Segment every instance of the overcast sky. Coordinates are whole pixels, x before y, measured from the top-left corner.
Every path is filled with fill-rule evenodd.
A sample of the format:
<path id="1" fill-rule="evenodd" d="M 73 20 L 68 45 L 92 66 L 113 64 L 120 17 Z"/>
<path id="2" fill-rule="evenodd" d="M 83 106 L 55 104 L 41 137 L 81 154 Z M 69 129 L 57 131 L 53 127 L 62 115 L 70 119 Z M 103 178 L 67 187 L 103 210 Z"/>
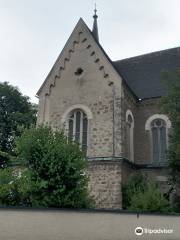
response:
<path id="1" fill-rule="evenodd" d="M 35 95 L 54 63 L 80 17 L 82 17 L 91 30 L 93 21 L 92 19 L 94 4 L 95 0 L 73 0 L 69 1 L 55 0 L 0 0 L 0 81 L 7 81 L 13 85 L 18 86 L 22 93 L 31 97 L 32 102 L 37 102 Z M 180 46 L 180 0 L 97 0 L 99 36 L 101 44 L 109 56 L 113 60 L 117 60 L 142 54 L 163 49 Z"/>

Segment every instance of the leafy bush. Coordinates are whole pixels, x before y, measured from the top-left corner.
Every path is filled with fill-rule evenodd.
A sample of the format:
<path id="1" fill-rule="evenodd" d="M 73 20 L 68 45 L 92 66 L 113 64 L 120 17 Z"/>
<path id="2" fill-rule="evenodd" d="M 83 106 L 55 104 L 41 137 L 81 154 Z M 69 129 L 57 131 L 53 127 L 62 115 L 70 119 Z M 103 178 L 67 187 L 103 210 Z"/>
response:
<path id="1" fill-rule="evenodd" d="M 7 166 L 10 161 L 10 155 L 7 153 L 0 150 L 0 167 L 2 168 L 7 167 Z"/>
<path id="2" fill-rule="evenodd" d="M 144 192 L 147 186 L 147 177 L 146 175 L 141 173 L 137 173 L 137 174 L 132 175 L 129 179 L 127 183 L 123 186 L 122 190 L 123 198 L 123 208 L 126 209 L 129 207 L 131 203 L 131 199 L 134 194 L 138 192 Z"/>
<path id="3" fill-rule="evenodd" d="M 70 141 L 68 143 L 67 139 L 62 132 L 54 131 L 49 127 L 45 126 L 40 126 L 37 128 L 26 129 L 17 142 L 17 152 L 18 160 L 27 167 L 29 170 L 31 182 L 31 192 L 29 198 L 31 202 L 32 206 L 57 207 L 72 207 L 74 208 L 89 207 L 91 202 L 88 195 L 88 186 L 87 188 L 88 180 L 85 173 L 86 165 L 86 161 L 78 145 Z"/>
<path id="4" fill-rule="evenodd" d="M 155 184 L 152 180 L 148 178 L 146 174 L 139 173 L 130 177 L 128 182 L 127 183 L 123 188 L 123 208 L 125 209 L 139 211 L 160 212 L 166 212 L 170 211 L 169 203 L 164 197 L 158 188 L 157 184 Z"/>
<path id="5" fill-rule="evenodd" d="M 30 201 L 29 198 L 29 194 L 31 189 L 30 184 L 31 183 L 28 172 L 29 171 L 25 170 L 20 172 L 19 170 L 15 170 L 12 168 L 7 168 L 3 169 L 0 169 L 0 205 L 7 205 L 11 206 L 22 205 L 28 206 Z"/>
<path id="6" fill-rule="evenodd" d="M 173 197 L 172 208 L 173 206 L 173 211 L 177 213 L 180 213 L 180 194 L 175 193 L 175 196 Z"/>
<path id="7" fill-rule="evenodd" d="M 131 200 L 130 205 L 128 209 L 131 210 L 140 211 L 159 212 L 166 212 L 170 211 L 169 202 L 165 199 L 155 183 L 152 182 L 147 184 L 147 188 L 143 191 L 136 192 L 131 198 Z"/>

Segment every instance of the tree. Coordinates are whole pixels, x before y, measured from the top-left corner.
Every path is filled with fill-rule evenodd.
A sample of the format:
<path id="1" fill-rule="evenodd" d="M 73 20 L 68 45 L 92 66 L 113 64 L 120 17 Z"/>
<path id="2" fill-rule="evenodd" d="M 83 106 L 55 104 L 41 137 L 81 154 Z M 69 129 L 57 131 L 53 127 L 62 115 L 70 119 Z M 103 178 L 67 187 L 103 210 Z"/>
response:
<path id="1" fill-rule="evenodd" d="M 23 96 L 17 88 L 10 85 L 6 82 L 2 82 L 4 83 L 0 83 L 0 150 L 7 153 L 11 152 L 15 137 L 20 135 L 22 127 L 28 127 L 32 124 L 36 122 L 36 106 L 31 103 L 30 102 L 28 97 L 27 96 Z M 0 156 L 0 165 L 2 165 L 1 160 L 4 161 L 3 160 Z"/>
<path id="2" fill-rule="evenodd" d="M 170 137 L 169 147 L 167 155 L 168 156 L 169 164 L 171 171 L 171 185 L 172 183 L 174 188 L 179 187 L 180 187 L 180 71 L 177 71 L 173 72 L 168 72 L 163 75 L 164 81 L 166 81 L 168 93 L 167 96 L 163 97 L 161 101 L 161 104 L 163 112 L 167 113 L 171 121 L 172 127 Z"/>
<path id="3" fill-rule="evenodd" d="M 162 111 L 166 113 L 169 117 L 171 121 L 172 126 L 171 128 L 171 132 L 169 138 L 170 139 L 169 143 L 169 147 L 167 153 L 168 160 L 170 169 L 170 179 L 171 188 L 169 192 L 169 195 L 171 195 L 172 203 L 175 212 L 180 212 L 180 69 L 179 71 L 169 72 L 164 73 L 163 78 L 166 83 L 168 92 L 167 96 L 163 97 L 160 103 L 162 108 Z"/>
<path id="4" fill-rule="evenodd" d="M 90 203 L 88 192 L 88 180 L 85 173 L 86 167 L 86 161 L 83 154 L 78 145 L 73 142 L 67 140 L 63 133 L 58 131 L 52 131 L 51 127 L 44 126 L 40 126 L 37 128 L 33 127 L 25 130 L 17 142 L 17 155 L 20 162 L 29 169 L 32 189 L 29 198 L 32 206 L 57 207 L 74 207 L 72 208 L 88 207 Z"/>

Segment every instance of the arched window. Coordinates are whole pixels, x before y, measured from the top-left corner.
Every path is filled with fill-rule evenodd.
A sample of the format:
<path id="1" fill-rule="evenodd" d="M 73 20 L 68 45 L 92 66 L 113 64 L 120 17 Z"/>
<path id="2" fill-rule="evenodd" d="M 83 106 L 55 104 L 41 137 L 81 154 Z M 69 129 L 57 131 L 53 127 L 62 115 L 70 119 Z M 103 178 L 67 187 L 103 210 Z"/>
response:
<path id="1" fill-rule="evenodd" d="M 164 162 L 166 159 L 167 140 L 166 126 L 166 122 L 162 119 L 159 119 L 159 118 L 154 120 L 151 122 L 151 126 L 152 144 L 152 154 L 153 162 L 160 163 L 160 162 Z"/>
<path id="2" fill-rule="evenodd" d="M 152 163 L 159 164 L 163 163 L 167 161 L 166 155 L 166 151 L 168 146 L 168 133 L 170 126 L 171 128 L 171 123 L 166 115 L 160 114 L 156 114 L 152 116 L 146 121 L 145 128 L 145 130 L 148 130 L 150 134 L 151 151 L 151 155 Z"/>
<path id="3" fill-rule="evenodd" d="M 87 150 L 87 138 L 88 122 L 87 115 L 81 110 L 79 109 L 75 109 L 77 110 L 73 110 L 69 115 L 67 127 L 68 129 L 68 137 L 73 140 L 77 142 L 81 145 L 83 151 L 86 152 Z"/>
<path id="4" fill-rule="evenodd" d="M 79 142 L 84 152 L 85 152 L 88 156 L 89 152 L 88 146 L 90 146 L 90 140 L 88 137 L 90 129 L 92 118 L 93 120 L 93 116 L 91 111 L 88 106 L 86 106 L 82 104 L 76 104 L 67 108 L 65 112 L 63 114 L 61 118 L 61 123 L 68 137 Z"/>
<path id="5" fill-rule="evenodd" d="M 126 115 L 126 158 L 131 161 L 134 161 L 134 119 L 131 111 L 129 110 L 127 110 Z"/>

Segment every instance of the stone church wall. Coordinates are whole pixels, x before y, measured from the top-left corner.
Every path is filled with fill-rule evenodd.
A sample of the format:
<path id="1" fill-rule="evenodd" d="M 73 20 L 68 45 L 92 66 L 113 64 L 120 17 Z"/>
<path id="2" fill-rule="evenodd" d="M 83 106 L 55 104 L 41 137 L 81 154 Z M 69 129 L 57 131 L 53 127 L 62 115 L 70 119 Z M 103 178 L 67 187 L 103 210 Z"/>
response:
<path id="1" fill-rule="evenodd" d="M 126 113 L 128 109 L 131 112 L 134 119 L 134 158 L 130 159 L 137 164 L 151 164 L 151 150 L 149 133 L 145 129 L 145 124 L 148 118 L 153 115 L 159 113 L 157 105 L 158 99 L 153 99 L 140 101 L 134 96 L 113 67 L 111 62 L 101 48 L 95 41 L 86 25 L 80 20 L 70 37 L 64 48 L 47 77 L 45 82 L 38 93 L 39 99 L 38 124 L 46 122 L 55 129 L 67 129 L 67 124 L 71 111 L 79 109 L 86 113 L 88 120 L 87 156 L 89 160 L 88 165 L 88 172 L 90 180 L 89 188 L 92 196 L 94 197 L 97 208 L 122 208 L 121 184 L 124 184 L 132 173 L 137 171 L 127 164 L 122 165 L 122 161 L 115 161 L 113 157 L 127 158 L 126 119 Z M 147 173 L 155 173 L 155 177 L 161 177 L 161 173 L 151 170 Z M 80 75 L 76 74 L 78 69 L 82 70 Z M 112 160 L 100 161 L 99 158 Z"/>
<path id="2" fill-rule="evenodd" d="M 122 156 L 126 158 L 127 157 L 127 153 L 126 146 L 127 146 L 126 139 L 126 114 L 127 110 L 130 110 L 132 113 L 134 120 L 134 143 L 135 141 L 136 123 L 137 123 L 136 120 L 137 104 L 137 100 L 136 99 L 132 94 L 128 88 L 124 85 L 123 84 L 122 105 L 122 112 L 121 116 L 122 126 L 122 146 L 123 151 L 122 152 Z M 136 159 L 137 158 L 134 158 L 134 162 Z M 135 145 L 134 147 L 134 152 L 135 150 Z"/>
<path id="3" fill-rule="evenodd" d="M 122 179 L 121 176 L 122 172 L 121 165 L 121 161 L 117 161 L 111 160 L 107 161 L 99 161 L 95 160 L 93 161 L 89 161 L 88 164 L 89 186 L 89 190 L 91 195 L 95 201 L 95 207 L 98 208 L 108 208 L 117 209 L 122 207 L 122 203 L 121 184 Z"/>
<path id="4" fill-rule="evenodd" d="M 122 159 L 123 160 L 110 160 L 94 160 L 88 161 L 88 166 L 87 173 L 89 177 L 89 191 L 91 196 L 95 202 L 95 208 L 116 209 L 122 209 L 122 188 L 127 182 L 132 175 L 136 174 L 141 172 L 147 174 L 148 178 L 158 183 L 158 185 L 162 193 L 166 193 L 169 189 L 169 185 L 167 183 L 169 173 L 168 168 L 162 167 L 153 167 L 143 168 L 139 166 Z"/>
<path id="5" fill-rule="evenodd" d="M 70 39 L 67 43 L 61 54 L 47 78 L 47 82 L 42 89 L 39 96 L 40 100 L 38 120 L 38 123 L 47 122 L 54 128 L 63 128 L 64 126 L 62 119 L 67 120 L 64 116 L 68 109 L 78 108 L 75 106 L 83 106 L 91 112 L 92 118 L 88 120 L 88 148 L 87 157 L 109 157 L 113 155 L 113 130 L 113 116 L 114 100 L 113 89 L 109 83 L 113 83 L 113 85 L 116 90 L 116 97 L 118 100 L 118 104 L 121 105 L 121 79 L 103 53 L 92 37 L 90 33 L 83 24 L 79 24 L 72 34 Z M 77 76 L 75 73 L 78 68 L 84 69 L 81 76 Z M 117 125 L 121 130 L 121 122 L 120 118 L 116 118 Z M 121 152 L 121 141 L 115 141 L 118 145 L 118 151 Z M 121 139 L 121 131 L 118 132 L 118 140 Z M 118 109 L 117 114 L 120 114 L 121 108 Z M 50 85 L 49 90 L 46 89 Z"/>
<path id="6" fill-rule="evenodd" d="M 151 147 L 150 136 L 149 132 L 145 130 L 145 125 L 148 118 L 155 114 L 161 113 L 160 112 L 160 110 L 158 106 L 159 98 L 150 99 L 139 101 L 138 101 L 126 87 L 125 86 L 123 91 L 122 98 L 122 117 L 121 115 L 122 123 L 122 130 L 123 128 L 122 135 L 122 146 L 123 151 L 122 152 L 122 156 L 126 158 L 126 139 L 125 135 L 126 131 L 126 112 L 128 109 L 132 112 L 134 119 L 134 162 L 137 164 L 150 164 L 151 162 Z"/>
<path id="7" fill-rule="evenodd" d="M 170 188 L 170 185 L 168 183 L 169 173 L 169 169 L 166 167 L 155 167 L 153 168 L 142 168 L 141 171 L 142 172 L 146 174 L 147 174 L 147 176 L 158 184 L 159 188 L 163 194 L 168 192 Z"/>
<path id="8" fill-rule="evenodd" d="M 149 132 L 145 130 L 145 124 L 148 118 L 153 115 L 159 113 L 160 113 L 160 109 L 158 108 L 158 104 L 159 98 L 155 99 L 150 99 L 139 102 L 136 113 L 136 122 L 135 141 L 135 155 L 136 163 L 139 164 L 151 164 L 151 149 L 150 136 Z"/>

